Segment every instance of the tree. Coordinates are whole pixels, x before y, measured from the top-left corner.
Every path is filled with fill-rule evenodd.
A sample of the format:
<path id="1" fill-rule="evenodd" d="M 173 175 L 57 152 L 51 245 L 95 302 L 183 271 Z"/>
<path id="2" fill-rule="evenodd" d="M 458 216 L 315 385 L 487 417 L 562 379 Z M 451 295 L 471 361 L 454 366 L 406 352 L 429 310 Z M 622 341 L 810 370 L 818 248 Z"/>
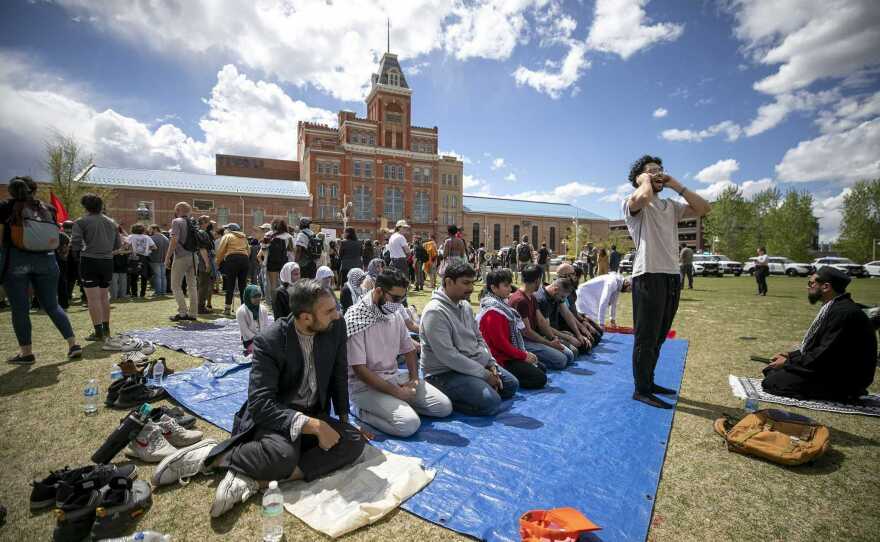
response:
<path id="1" fill-rule="evenodd" d="M 739 188 L 735 187 L 729 187 L 713 202 L 711 213 L 705 217 L 705 234 L 708 239 L 718 238 L 717 246 L 713 246 L 713 250 L 717 253 L 721 253 L 735 260 L 745 260 L 751 255 L 754 226 L 756 217 L 755 206 L 744 198 Z"/>
<path id="2" fill-rule="evenodd" d="M 113 197 L 113 190 L 85 182 L 87 176 L 78 177 L 93 161 L 93 157 L 87 153 L 83 145 L 72 136 L 57 133 L 44 143 L 46 152 L 44 166 L 49 175 L 51 182 L 50 188 L 64 205 L 71 217 L 76 217 L 85 212 L 80 203 L 81 197 L 87 193 L 95 193 L 103 199 L 107 208 Z M 44 201 L 49 201 L 47 196 Z"/>
<path id="3" fill-rule="evenodd" d="M 769 211 L 766 220 L 767 249 L 770 254 L 786 256 L 797 261 L 809 261 L 811 257 L 810 251 L 817 242 L 818 226 L 818 221 L 812 210 L 813 196 L 809 192 L 792 190 L 786 193 L 784 198 L 778 207 Z"/>
<path id="4" fill-rule="evenodd" d="M 866 262 L 873 258 L 874 254 L 872 245 L 876 239 L 880 239 L 880 178 L 869 181 L 865 180 L 857 182 L 843 200 L 842 218 L 840 235 L 837 243 L 837 247 L 843 255 L 852 259 L 857 262 Z"/>
<path id="5" fill-rule="evenodd" d="M 616 246 L 618 251 L 624 254 L 628 252 L 635 247 L 634 243 L 630 237 L 628 231 L 624 230 L 613 230 L 609 232 L 607 243 L 609 250 L 611 246 Z"/>
<path id="6" fill-rule="evenodd" d="M 584 225 L 579 225 L 577 233 L 573 227 L 568 227 L 565 242 L 566 256 L 570 259 L 574 259 L 588 242 L 592 241 L 589 227 Z"/>
<path id="7" fill-rule="evenodd" d="M 768 243 L 768 221 L 771 214 L 781 206 L 782 197 L 782 193 L 777 187 L 772 187 L 756 194 L 751 198 L 750 202 L 752 206 L 753 218 L 748 237 L 749 244 L 751 245 L 750 255 L 754 254 L 754 250 L 760 247 L 767 247 Z"/>

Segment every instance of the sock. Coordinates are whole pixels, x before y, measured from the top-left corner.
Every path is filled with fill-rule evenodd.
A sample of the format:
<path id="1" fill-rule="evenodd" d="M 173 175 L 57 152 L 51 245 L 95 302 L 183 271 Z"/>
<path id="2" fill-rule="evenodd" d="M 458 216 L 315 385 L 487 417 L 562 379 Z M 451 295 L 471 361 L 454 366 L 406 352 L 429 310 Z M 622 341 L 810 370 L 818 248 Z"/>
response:
<path id="1" fill-rule="evenodd" d="M 103 334 L 107 337 L 111 337 L 109 322 L 105 322 L 101 324 L 103 330 Z"/>
<path id="2" fill-rule="evenodd" d="M 105 335 L 104 334 L 102 323 L 94 326 L 95 334 L 96 337 L 101 338 Z"/>

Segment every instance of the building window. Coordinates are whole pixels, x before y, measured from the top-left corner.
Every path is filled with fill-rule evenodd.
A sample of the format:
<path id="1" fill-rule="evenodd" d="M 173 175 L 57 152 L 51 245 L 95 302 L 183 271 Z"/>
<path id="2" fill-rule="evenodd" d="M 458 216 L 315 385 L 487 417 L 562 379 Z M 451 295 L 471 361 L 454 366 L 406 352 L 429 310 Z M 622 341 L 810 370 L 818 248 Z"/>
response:
<path id="1" fill-rule="evenodd" d="M 447 183 L 447 174 L 443 173 L 442 175 L 441 173 L 441 185 L 445 186 Z"/>
<path id="2" fill-rule="evenodd" d="M 217 221 L 220 226 L 224 226 L 230 222 L 229 213 L 229 208 L 222 207 L 217 209 Z"/>
<path id="3" fill-rule="evenodd" d="M 301 215 L 299 212 L 292 210 L 288 210 L 287 215 L 287 222 L 289 226 L 297 227 L 300 217 L 301 219 Z"/>
<path id="4" fill-rule="evenodd" d="M 371 161 L 367 161 L 363 163 L 364 167 L 364 177 L 368 178 L 372 178 L 373 176 L 373 164 Z"/>
<path id="5" fill-rule="evenodd" d="M 353 173 L 355 177 L 360 177 L 362 172 L 361 167 L 361 163 L 358 159 L 353 162 Z"/>
<path id="6" fill-rule="evenodd" d="M 253 221 L 254 226 L 258 226 L 262 225 L 265 221 L 264 209 L 253 209 L 252 213 Z"/>
<path id="7" fill-rule="evenodd" d="M 512 239 L 514 242 L 519 240 L 520 238 L 520 227 L 519 225 L 515 225 L 513 226 L 512 235 L 513 239 Z"/>
<path id="8" fill-rule="evenodd" d="M 206 212 L 210 211 L 214 209 L 214 201 L 212 200 L 194 199 L 192 206 L 193 210 L 202 212 Z"/>
<path id="9" fill-rule="evenodd" d="M 472 234 L 473 246 L 478 247 L 480 243 L 480 223 L 474 222 L 472 229 Z"/>
<path id="10" fill-rule="evenodd" d="M 420 167 L 417 167 L 413 168 L 413 180 L 417 182 L 421 182 L 422 180 L 422 170 Z"/>
<path id="11" fill-rule="evenodd" d="M 556 228 L 552 226 L 549 229 L 549 247 L 551 251 L 555 251 L 556 249 Z"/>
<path id="12" fill-rule="evenodd" d="M 318 192 L 319 198 L 324 198 L 326 194 L 325 193 L 325 185 L 323 184 L 319 184 L 318 189 L 319 187 Z"/>
<path id="13" fill-rule="evenodd" d="M 429 183 L 431 182 L 432 178 L 432 170 L 429 168 L 424 168 L 423 173 L 423 178 L 424 182 Z"/>
<path id="14" fill-rule="evenodd" d="M 431 213 L 430 212 L 430 198 L 428 192 L 420 191 L 416 191 L 414 195 L 414 208 L 413 217 L 415 222 L 425 223 L 430 222 Z"/>
<path id="15" fill-rule="evenodd" d="M 384 214 L 388 219 L 390 221 L 396 221 L 402 219 L 404 210 L 402 191 L 400 189 L 391 187 L 386 187 L 384 193 Z"/>
<path id="16" fill-rule="evenodd" d="M 533 224 L 531 234 L 532 239 L 531 240 L 533 247 L 537 247 L 540 245 L 539 241 L 539 237 L 538 226 Z"/>
<path id="17" fill-rule="evenodd" d="M 373 134 L 369 134 L 368 137 L 368 144 L 372 146 L 376 145 L 375 144 L 375 135 Z"/>
<path id="18" fill-rule="evenodd" d="M 402 121 L 402 114 L 400 113 L 386 112 L 385 117 L 386 122 L 399 123 L 403 122 Z"/>
<path id="19" fill-rule="evenodd" d="M 394 72 L 390 72 L 388 76 L 389 85 L 394 86 L 399 86 L 399 74 L 398 74 Z"/>
<path id="20" fill-rule="evenodd" d="M 386 164 L 384 167 L 384 177 L 387 179 L 391 179 L 404 180 L 404 166 L 395 164 Z"/>
<path id="21" fill-rule="evenodd" d="M 493 250 L 500 250 L 501 246 L 501 224 L 494 224 L 493 229 Z"/>
<path id="22" fill-rule="evenodd" d="M 333 163 L 332 166 L 332 174 L 335 175 L 339 175 L 340 170 L 339 168 L 339 164 L 337 163 Z"/>
<path id="23" fill-rule="evenodd" d="M 453 194 L 451 197 L 451 208 L 456 209 L 457 209 L 458 203 L 458 199 L 457 195 Z"/>
<path id="24" fill-rule="evenodd" d="M 457 174 L 453 174 L 453 177 L 452 182 L 453 186 L 458 186 L 458 176 Z"/>
<path id="25" fill-rule="evenodd" d="M 373 218 L 373 209 L 371 191 L 369 187 L 361 185 L 354 188 L 353 196 L 354 212 L 354 220 L 369 220 Z"/>
<path id="26" fill-rule="evenodd" d="M 334 184 L 330 184 L 330 198 L 335 200 L 338 196 L 338 185 Z"/>

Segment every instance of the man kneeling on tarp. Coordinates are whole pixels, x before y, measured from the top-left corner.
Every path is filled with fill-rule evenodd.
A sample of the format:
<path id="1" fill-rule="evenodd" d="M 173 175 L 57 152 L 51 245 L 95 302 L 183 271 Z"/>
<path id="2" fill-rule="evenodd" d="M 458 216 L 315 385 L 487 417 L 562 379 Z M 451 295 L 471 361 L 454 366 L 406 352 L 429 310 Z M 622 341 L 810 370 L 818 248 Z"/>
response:
<path id="1" fill-rule="evenodd" d="M 849 400 L 866 394 L 868 386 L 872 383 L 876 364 L 877 340 L 869 319 L 845 291 L 850 279 L 846 274 L 834 268 L 824 267 L 808 278 L 808 298 L 811 304 L 822 301 L 822 307 L 809 328 L 799 349 L 788 353 L 777 354 L 764 370 L 763 390 L 773 394 L 801 399 L 812 399 Z"/>
<path id="2" fill-rule="evenodd" d="M 152 478 L 153 486 L 169 484 L 214 469 L 227 470 L 226 475 L 217 488 L 211 511 L 212 517 L 218 517 L 254 495 L 270 481 L 313 480 L 352 463 L 359 457 L 365 444 L 364 435 L 348 424 L 349 400 L 348 392 L 345 321 L 340 320 L 332 293 L 315 280 L 302 279 L 289 287 L 290 316 L 278 320 L 256 337 L 247 400 L 235 416 L 231 438 L 219 444 L 212 440 L 205 440 L 169 456 L 159 464 Z M 331 400 L 338 420 L 329 417 Z"/>

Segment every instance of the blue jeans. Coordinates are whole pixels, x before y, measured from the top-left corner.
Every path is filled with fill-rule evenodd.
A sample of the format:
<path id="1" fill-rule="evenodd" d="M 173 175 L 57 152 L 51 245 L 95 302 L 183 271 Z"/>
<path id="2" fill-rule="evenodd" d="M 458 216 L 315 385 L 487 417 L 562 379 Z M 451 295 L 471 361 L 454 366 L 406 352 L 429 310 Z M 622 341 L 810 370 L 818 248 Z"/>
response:
<path id="1" fill-rule="evenodd" d="M 3 256 L 9 258 L 9 265 L 4 280 L 4 286 L 11 306 L 13 327 L 20 346 L 32 345 L 32 328 L 29 315 L 30 305 L 30 287 L 39 300 L 41 309 L 45 311 L 65 339 L 75 336 L 67 315 L 58 303 L 58 288 L 59 270 L 54 253 L 32 253 L 20 251 L 14 248 L 8 248 Z"/>
<path id="2" fill-rule="evenodd" d="M 500 407 L 502 400 L 512 398 L 519 386 L 519 382 L 513 374 L 499 366 L 499 371 L 503 386 L 500 394 L 483 379 L 461 373 L 451 371 L 427 377 L 426 381 L 438 389 L 450 399 L 454 410 L 468 415 L 481 416 L 494 415 Z"/>
<path id="3" fill-rule="evenodd" d="M 120 273 L 114 272 L 112 278 L 110 286 L 110 298 L 111 300 L 115 299 L 128 298 L 128 277 L 127 273 Z"/>
<path id="4" fill-rule="evenodd" d="M 562 351 L 556 349 L 550 346 L 535 342 L 525 341 L 525 350 L 536 355 L 539 361 L 543 363 L 548 369 L 561 370 L 574 361 L 576 353 L 564 345 Z"/>
<path id="5" fill-rule="evenodd" d="M 152 278 L 152 284 L 154 291 L 154 295 L 163 295 L 167 293 L 167 288 L 165 266 L 163 262 L 150 262 L 150 266 L 152 273 L 151 280 Z"/>

